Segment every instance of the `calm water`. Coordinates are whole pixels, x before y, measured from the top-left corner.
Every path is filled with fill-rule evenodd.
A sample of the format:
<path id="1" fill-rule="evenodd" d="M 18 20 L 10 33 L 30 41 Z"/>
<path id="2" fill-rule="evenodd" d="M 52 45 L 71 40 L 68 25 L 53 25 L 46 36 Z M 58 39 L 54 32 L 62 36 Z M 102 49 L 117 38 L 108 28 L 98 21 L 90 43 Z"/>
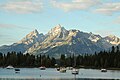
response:
<path id="1" fill-rule="evenodd" d="M 75 76 L 71 74 L 71 70 L 67 70 L 67 72 L 65 73 L 61 73 L 56 70 L 57 69 L 49 68 L 45 70 L 41 70 L 38 68 L 20 68 L 20 73 L 15 73 L 14 69 L 6 69 L 0 68 L 0 80 L 24 80 L 22 79 L 27 80 L 27 79 L 30 80 L 45 80 L 43 79 L 49 80 L 47 79 L 52 80 L 75 80 L 74 78 Z M 113 80 L 117 79 L 119 80 L 120 78 L 120 71 L 114 70 L 109 70 L 105 73 L 100 71 L 101 70 L 91 69 L 81 69 L 80 68 L 79 73 L 76 77 L 76 80 L 102 80 L 106 79 L 110 80 L 111 79 L 115 79 Z"/>

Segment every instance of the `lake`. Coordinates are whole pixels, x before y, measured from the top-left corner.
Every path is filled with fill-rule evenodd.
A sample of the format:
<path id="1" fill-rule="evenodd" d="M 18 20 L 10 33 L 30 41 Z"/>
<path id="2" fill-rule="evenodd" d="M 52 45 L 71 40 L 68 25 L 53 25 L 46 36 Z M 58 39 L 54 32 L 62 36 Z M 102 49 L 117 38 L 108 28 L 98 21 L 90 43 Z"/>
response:
<path id="1" fill-rule="evenodd" d="M 20 69 L 20 73 L 15 73 L 15 70 L 13 69 L 0 68 L 0 80 L 46 80 L 44 79 L 49 80 L 47 79 L 52 80 L 75 80 L 74 77 L 75 79 L 75 75 L 71 74 L 71 70 L 67 70 L 67 72 L 66 73 L 62 73 L 58 72 L 55 68 L 48 68 L 45 70 L 41 70 L 38 68 L 18 68 Z M 102 80 L 106 79 L 110 80 L 111 79 L 115 80 L 116 79 L 120 79 L 120 71 L 116 70 L 109 70 L 106 72 L 101 72 L 100 70 L 94 69 L 81 69 L 80 68 L 79 73 L 80 74 L 76 75 L 76 80 Z"/>

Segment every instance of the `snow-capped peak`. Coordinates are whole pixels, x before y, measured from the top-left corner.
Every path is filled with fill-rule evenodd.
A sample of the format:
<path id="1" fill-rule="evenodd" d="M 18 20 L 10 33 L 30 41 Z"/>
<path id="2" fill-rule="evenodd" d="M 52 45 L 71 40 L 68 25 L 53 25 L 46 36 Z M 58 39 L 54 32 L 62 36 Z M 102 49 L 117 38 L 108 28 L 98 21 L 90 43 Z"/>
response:
<path id="1" fill-rule="evenodd" d="M 17 44 L 22 43 L 27 44 L 27 45 L 35 42 L 38 41 L 39 37 L 39 33 L 35 28 L 35 30 L 26 35 L 23 39 L 16 43 L 19 43 Z"/>
<path id="2" fill-rule="evenodd" d="M 87 38 L 94 42 L 96 42 L 103 37 L 99 36 L 101 35 L 96 35 L 91 32 L 88 34 L 90 34 L 89 38 Z"/>
<path id="3" fill-rule="evenodd" d="M 104 38 L 106 41 L 111 43 L 112 44 L 116 45 L 120 44 L 120 38 L 117 37 L 113 35 L 108 35 L 110 36 L 107 36 Z"/>
<path id="4" fill-rule="evenodd" d="M 61 33 L 65 34 L 64 33 L 66 34 L 67 30 L 63 27 L 62 28 L 60 24 L 58 24 L 58 25 L 51 29 L 48 33 L 48 35 L 55 36 Z"/>
<path id="5" fill-rule="evenodd" d="M 107 37 L 111 39 L 118 38 L 114 35 L 108 35 Z"/>
<path id="6" fill-rule="evenodd" d="M 32 36 L 38 36 L 39 34 L 39 33 L 35 28 L 35 30 L 29 33 L 26 37 L 28 37 L 28 38 Z"/>

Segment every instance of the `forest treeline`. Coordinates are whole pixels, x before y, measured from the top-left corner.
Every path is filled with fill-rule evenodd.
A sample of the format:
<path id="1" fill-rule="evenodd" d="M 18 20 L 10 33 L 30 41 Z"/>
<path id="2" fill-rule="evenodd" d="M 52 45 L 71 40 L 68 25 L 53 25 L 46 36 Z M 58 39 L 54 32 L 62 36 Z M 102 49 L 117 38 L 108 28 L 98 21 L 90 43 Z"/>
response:
<path id="1" fill-rule="evenodd" d="M 38 67 L 42 66 L 49 67 L 54 67 L 58 66 L 71 67 L 69 66 L 74 67 L 74 66 L 78 67 L 82 67 L 97 68 L 120 68 L 120 51 L 118 46 L 116 47 L 113 46 L 111 50 L 109 51 L 101 51 L 98 53 L 95 52 L 94 54 L 90 54 L 78 55 L 73 54 L 69 56 L 65 56 L 65 54 L 61 54 L 60 58 L 58 59 L 53 58 L 55 57 L 49 57 L 49 55 L 42 55 L 36 56 L 28 54 L 28 53 L 24 55 L 23 53 L 19 52 L 20 53 L 12 52 L 8 52 L 5 56 L 5 54 L 0 53 L 0 67 L 5 67 L 9 65 L 11 65 L 15 67 Z M 59 64 L 57 65 L 54 64 Z"/>

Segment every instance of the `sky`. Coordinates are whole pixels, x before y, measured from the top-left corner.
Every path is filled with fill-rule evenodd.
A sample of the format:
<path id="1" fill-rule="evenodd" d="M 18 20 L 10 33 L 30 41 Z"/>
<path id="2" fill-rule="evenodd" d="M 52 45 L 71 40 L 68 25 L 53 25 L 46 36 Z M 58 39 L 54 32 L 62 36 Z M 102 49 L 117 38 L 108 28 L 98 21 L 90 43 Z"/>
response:
<path id="1" fill-rule="evenodd" d="M 77 29 L 84 32 L 91 32 L 95 34 L 99 34 L 104 37 L 110 35 L 115 35 L 118 37 L 120 37 L 120 0 L 0 0 L 0 46 L 3 45 L 9 45 L 13 43 L 17 42 L 27 35 L 29 33 L 35 29 L 36 29 L 40 32 L 38 33 L 43 33 L 45 34 L 52 28 L 59 24 L 61 24 L 61 26 L 68 30 L 71 29 Z"/>

